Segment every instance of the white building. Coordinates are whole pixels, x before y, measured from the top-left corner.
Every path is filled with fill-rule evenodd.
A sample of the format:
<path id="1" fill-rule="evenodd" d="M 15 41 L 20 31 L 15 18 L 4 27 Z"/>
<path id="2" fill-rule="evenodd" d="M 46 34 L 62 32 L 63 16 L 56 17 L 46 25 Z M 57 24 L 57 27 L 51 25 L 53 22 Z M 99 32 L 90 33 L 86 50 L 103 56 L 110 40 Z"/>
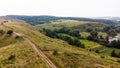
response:
<path id="1" fill-rule="evenodd" d="M 113 37 L 109 37 L 109 40 L 108 40 L 110 44 L 112 41 L 116 41 L 120 40 L 120 36 L 117 36 Z"/>

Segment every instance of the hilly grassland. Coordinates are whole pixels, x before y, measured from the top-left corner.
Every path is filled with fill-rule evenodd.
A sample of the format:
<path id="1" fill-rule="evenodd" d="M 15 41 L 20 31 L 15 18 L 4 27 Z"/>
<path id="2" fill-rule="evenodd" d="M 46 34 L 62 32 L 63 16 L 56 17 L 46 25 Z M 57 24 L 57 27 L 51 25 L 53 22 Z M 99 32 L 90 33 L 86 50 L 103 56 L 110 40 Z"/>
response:
<path id="1" fill-rule="evenodd" d="M 16 35 L 14 34 L 10 36 L 7 36 L 7 31 L 13 29 L 10 27 L 5 26 L 7 25 L 0 25 L 0 30 L 1 28 L 4 32 L 4 34 L 2 35 L 0 35 L 0 68 L 19 68 L 17 67 L 23 68 L 27 67 L 28 68 L 32 67 L 37 68 L 42 67 L 47 68 L 47 66 L 43 61 L 34 51 L 28 42 L 26 41 L 22 38 L 16 38 Z M 6 19 L 2 19 L 0 20 L 1 22 L 5 20 Z"/>
<path id="2" fill-rule="evenodd" d="M 23 21 L 10 19 L 6 19 L 9 21 L 3 24 L 1 29 L 9 30 L 11 29 L 15 32 L 22 34 L 27 37 L 35 43 L 38 49 L 42 50 L 43 53 L 59 68 L 97 68 L 95 67 L 102 68 L 119 68 L 120 66 L 117 60 L 119 60 L 119 58 L 114 58 L 109 56 L 103 55 L 100 55 L 94 52 L 92 52 L 88 50 L 81 48 L 69 45 L 67 42 L 57 39 L 54 39 L 46 36 L 41 33 L 33 27 L 25 22 Z M 47 68 L 47 66 L 45 62 L 36 54 L 30 45 L 27 41 L 23 39 L 24 40 L 16 40 L 15 38 L 16 42 L 0 48 L 0 65 L 2 68 L 4 67 L 8 68 L 9 67 L 14 67 L 31 68 L 29 67 L 36 68 Z M 94 43 L 86 43 L 86 45 L 91 46 L 89 45 Z M 82 40 L 84 44 L 87 41 L 83 40 Z M 4 43 L 0 43 L 1 44 L 6 43 L 8 42 L 2 42 Z M 98 43 L 96 46 L 100 46 Z M 11 39 L 13 37 L 12 35 Z M 2 20 L 4 20 L 3 18 Z M 6 28 L 3 28 L 4 27 Z M 13 39 L 14 41 L 14 38 Z M 104 56 L 104 59 L 103 57 Z"/>
<path id="3" fill-rule="evenodd" d="M 82 24 L 89 23 L 87 22 L 80 21 L 74 20 L 58 20 L 54 21 L 51 21 L 51 23 L 39 24 L 38 24 L 34 26 L 38 29 L 40 29 L 44 28 L 54 30 L 55 29 L 59 29 L 63 27 L 71 27 L 76 26 Z"/>

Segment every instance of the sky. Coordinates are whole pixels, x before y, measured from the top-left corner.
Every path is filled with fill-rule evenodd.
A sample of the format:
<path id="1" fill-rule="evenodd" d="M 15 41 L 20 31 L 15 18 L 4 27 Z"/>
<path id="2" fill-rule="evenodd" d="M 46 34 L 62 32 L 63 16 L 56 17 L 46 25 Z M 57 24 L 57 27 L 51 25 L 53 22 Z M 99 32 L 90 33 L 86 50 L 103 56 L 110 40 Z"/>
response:
<path id="1" fill-rule="evenodd" d="M 5 15 L 33 15 L 31 16 L 36 15 L 45 15 L 60 16 L 64 16 L 69 17 L 67 16 L 74 17 L 104 17 L 102 16 L 107 17 L 107 16 L 116 17 L 120 17 L 120 0 L 0 0 L 0 16 Z"/>

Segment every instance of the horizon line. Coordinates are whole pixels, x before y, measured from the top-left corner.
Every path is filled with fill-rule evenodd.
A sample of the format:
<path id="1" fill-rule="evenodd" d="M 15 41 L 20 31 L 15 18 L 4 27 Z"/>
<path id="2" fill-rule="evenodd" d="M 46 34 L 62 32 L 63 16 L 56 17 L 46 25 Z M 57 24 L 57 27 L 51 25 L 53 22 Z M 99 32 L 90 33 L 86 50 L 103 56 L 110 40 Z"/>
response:
<path id="1" fill-rule="evenodd" d="M 94 18 L 107 17 L 120 17 L 120 16 L 64 16 L 52 15 L 31 15 L 25 14 L 27 15 L 22 14 L 24 15 L 18 14 L 10 14 L 6 15 L 0 15 L 1 16 L 11 16 L 9 15 L 13 16 L 11 15 L 16 16 L 48 16 L 61 17 L 79 17 L 90 18 Z"/>

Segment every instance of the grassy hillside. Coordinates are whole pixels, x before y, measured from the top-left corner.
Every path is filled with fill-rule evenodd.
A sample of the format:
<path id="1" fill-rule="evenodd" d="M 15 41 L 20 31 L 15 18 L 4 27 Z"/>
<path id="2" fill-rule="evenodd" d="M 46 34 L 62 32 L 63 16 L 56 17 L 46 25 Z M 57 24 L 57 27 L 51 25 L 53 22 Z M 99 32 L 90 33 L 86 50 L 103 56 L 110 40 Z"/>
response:
<path id="1" fill-rule="evenodd" d="M 89 23 L 87 22 L 80 21 L 74 20 L 59 20 L 55 21 L 51 21 L 51 23 L 41 24 L 42 25 L 39 24 L 34 26 L 38 29 L 40 29 L 44 28 L 54 30 L 55 29 L 59 29 L 63 27 L 71 27 L 76 26 L 82 24 Z"/>
<path id="2" fill-rule="evenodd" d="M 57 39 L 50 38 L 44 35 L 38 31 L 30 25 L 23 21 L 7 19 L 9 21 L 3 24 L 5 25 L 2 27 L 6 27 L 6 29 L 11 29 L 16 32 L 19 33 L 24 34 L 26 36 L 35 43 L 36 43 L 38 48 L 42 50 L 52 61 L 57 67 L 62 68 L 94 68 L 98 67 L 103 68 L 108 68 L 112 67 L 115 68 L 119 68 L 120 66 L 118 62 L 115 61 L 119 60 L 119 58 L 115 58 L 108 56 L 103 56 L 106 58 L 101 58 L 101 55 L 98 54 L 94 52 L 91 52 L 87 50 L 73 46 L 69 45 L 67 42 Z M 38 67 L 47 68 L 47 65 L 41 59 L 33 50 L 31 46 L 29 46 L 28 42 L 24 40 L 20 41 L 17 41 L 16 43 L 9 45 L 4 48 L 1 48 L 0 51 L 1 56 L 0 57 L 1 58 L 0 61 L 1 62 L 0 65 L 2 67 L 7 67 L 5 68 L 12 67 L 19 67 L 17 66 L 24 67 L 28 67 L 28 68 L 32 67 L 36 68 Z M 11 57 L 12 54 L 12 59 L 8 59 Z"/>
<path id="3" fill-rule="evenodd" d="M 85 23 L 87 24 L 78 25 L 71 28 L 79 30 L 83 32 L 84 31 L 89 32 L 91 30 L 98 31 L 102 31 L 104 27 L 109 26 L 107 24 L 101 23 Z"/>
<path id="4" fill-rule="evenodd" d="M 47 66 L 43 61 L 34 51 L 30 46 L 27 41 L 23 40 L 25 39 L 16 38 L 16 36 L 17 35 L 13 34 L 10 36 L 8 36 L 6 35 L 7 31 L 13 29 L 11 27 L 7 27 L 5 23 L 5 25 L 1 25 L 1 22 L 5 20 L 6 19 L 0 19 L 0 29 L 4 30 L 5 32 L 4 34 L 0 36 L 0 67 L 3 68 L 11 68 L 9 67 L 14 68 L 22 67 L 20 68 L 28 67 L 26 68 L 34 67 L 36 68 L 43 67 L 47 68 Z M 8 21 L 11 22 L 13 22 L 13 20 Z"/>

